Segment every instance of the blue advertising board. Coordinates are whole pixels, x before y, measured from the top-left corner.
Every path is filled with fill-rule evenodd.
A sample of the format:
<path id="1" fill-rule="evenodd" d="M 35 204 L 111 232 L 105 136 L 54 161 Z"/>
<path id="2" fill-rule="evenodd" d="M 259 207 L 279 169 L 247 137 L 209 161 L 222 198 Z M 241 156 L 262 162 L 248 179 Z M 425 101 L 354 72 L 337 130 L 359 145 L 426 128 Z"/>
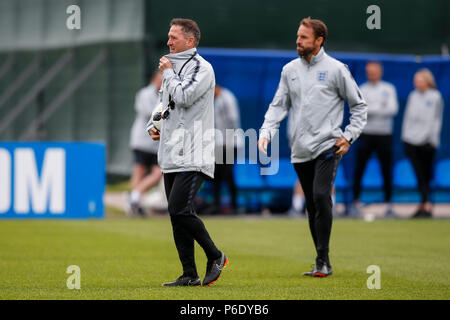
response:
<path id="1" fill-rule="evenodd" d="M 100 218 L 104 217 L 103 196 L 105 185 L 105 146 L 101 143 L 94 143 L 72 142 L 68 143 L 50 142 L 23 143 L 15 142 L 0 142 L 0 218 L 71 218 L 79 219 L 86 218 Z"/>

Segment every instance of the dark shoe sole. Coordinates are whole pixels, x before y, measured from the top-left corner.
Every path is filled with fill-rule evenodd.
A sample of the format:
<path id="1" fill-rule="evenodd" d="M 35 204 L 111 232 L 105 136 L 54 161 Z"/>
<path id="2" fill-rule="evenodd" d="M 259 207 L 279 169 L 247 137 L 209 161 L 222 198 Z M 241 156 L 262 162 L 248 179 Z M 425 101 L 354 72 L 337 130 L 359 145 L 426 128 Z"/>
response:
<path id="1" fill-rule="evenodd" d="M 215 283 L 217 281 L 218 281 L 223 271 L 223 270 L 227 265 L 229 261 L 228 257 L 227 257 L 225 262 L 222 268 L 222 270 L 217 278 L 218 279 L 216 279 L 208 284 L 207 284 L 203 286 L 208 286 L 208 287 Z"/>
<path id="2" fill-rule="evenodd" d="M 190 286 L 184 285 L 166 285 L 162 284 L 163 287 L 169 287 L 167 288 L 174 287 L 201 287 L 201 284 L 197 285 L 188 285 Z"/>
<path id="3" fill-rule="evenodd" d="M 197 285 L 168 285 L 162 284 L 163 287 L 170 287 L 168 288 L 173 287 L 201 287 L 201 284 Z"/>

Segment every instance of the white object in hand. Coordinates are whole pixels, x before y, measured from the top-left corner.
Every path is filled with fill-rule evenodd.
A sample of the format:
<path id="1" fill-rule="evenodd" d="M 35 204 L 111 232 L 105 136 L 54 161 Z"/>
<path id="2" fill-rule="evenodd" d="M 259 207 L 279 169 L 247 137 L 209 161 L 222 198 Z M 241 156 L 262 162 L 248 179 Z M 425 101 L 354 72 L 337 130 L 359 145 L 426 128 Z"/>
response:
<path id="1" fill-rule="evenodd" d="M 163 106 L 161 101 L 155 108 L 153 111 L 151 116 L 152 122 L 156 130 L 157 129 L 159 132 L 161 128 L 161 123 L 162 119 L 161 118 Z"/>

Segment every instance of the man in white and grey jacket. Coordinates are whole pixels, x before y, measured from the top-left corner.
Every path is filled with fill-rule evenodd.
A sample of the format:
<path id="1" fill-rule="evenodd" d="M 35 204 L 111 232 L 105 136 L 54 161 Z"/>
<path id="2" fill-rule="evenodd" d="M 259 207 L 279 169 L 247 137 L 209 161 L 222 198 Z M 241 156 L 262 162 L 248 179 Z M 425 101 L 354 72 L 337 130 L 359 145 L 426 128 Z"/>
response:
<path id="1" fill-rule="evenodd" d="M 368 105 L 368 114 L 367 123 L 360 137 L 359 144 L 357 149 L 355 171 L 353 185 L 353 204 L 350 211 L 351 215 L 360 215 L 361 204 L 359 200 L 361 191 L 361 183 L 366 165 L 372 154 L 375 151 L 380 161 L 384 185 L 384 197 L 386 205 L 385 213 L 387 217 L 395 215 L 391 208 L 392 186 L 392 151 L 393 119 L 398 111 L 398 107 L 397 96 L 395 87 L 391 84 L 382 80 L 383 69 L 380 63 L 375 61 L 371 61 L 366 64 L 366 76 L 368 81 L 359 87 Z"/>
<path id="2" fill-rule="evenodd" d="M 316 262 L 313 270 L 302 275 L 318 277 L 325 277 L 333 274 L 329 258 L 329 244 L 332 222 L 332 205 L 331 192 L 339 161 L 358 137 L 366 124 L 367 105 L 347 66 L 324 53 L 323 45 L 328 33 L 326 25 L 321 20 L 306 18 L 301 21 L 297 34 L 297 51 L 300 57 L 283 66 L 279 86 L 266 114 L 260 133 L 258 144 L 260 151 L 265 153 L 269 142 L 279 128 L 280 123 L 286 116 L 291 108 L 294 124 L 291 159 L 305 194 L 310 229 L 317 253 Z M 344 101 L 348 102 L 351 114 L 350 123 L 342 133 L 341 127 L 344 111 Z"/>
<path id="3" fill-rule="evenodd" d="M 162 102 L 163 108 L 160 132 L 153 127 L 151 121 L 147 129 L 153 140 L 160 140 L 158 155 L 158 162 L 162 170 L 175 243 L 183 269 L 183 274 L 173 282 L 164 283 L 163 286 L 209 286 L 217 280 L 228 261 L 227 255 L 217 249 L 202 221 L 196 213 L 193 202 L 197 193 L 206 177 L 214 178 L 214 98 L 215 78 L 212 66 L 198 54 L 196 48 L 200 39 L 200 29 L 194 20 L 177 18 L 172 20 L 167 43 L 171 52 L 160 59 L 159 69 L 163 76 L 162 93 Z M 202 284 L 197 273 L 194 252 L 194 239 L 202 247 L 208 259 L 206 274 Z"/>

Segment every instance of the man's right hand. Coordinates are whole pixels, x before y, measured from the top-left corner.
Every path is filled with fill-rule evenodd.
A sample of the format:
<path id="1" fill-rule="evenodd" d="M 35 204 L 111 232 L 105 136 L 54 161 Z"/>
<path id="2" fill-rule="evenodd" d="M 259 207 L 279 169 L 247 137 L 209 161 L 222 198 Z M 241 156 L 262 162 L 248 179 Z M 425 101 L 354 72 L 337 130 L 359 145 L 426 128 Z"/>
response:
<path id="1" fill-rule="evenodd" d="M 160 140 L 160 134 L 158 130 L 154 128 L 152 128 L 148 131 L 149 133 L 149 134 L 153 140 Z"/>
<path id="2" fill-rule="evenodd" d="M 270 141 L 266 138 L 260 138 L 258 141 L 258 149 L 262 152 L 267 155 L 267 148 Z"/>

